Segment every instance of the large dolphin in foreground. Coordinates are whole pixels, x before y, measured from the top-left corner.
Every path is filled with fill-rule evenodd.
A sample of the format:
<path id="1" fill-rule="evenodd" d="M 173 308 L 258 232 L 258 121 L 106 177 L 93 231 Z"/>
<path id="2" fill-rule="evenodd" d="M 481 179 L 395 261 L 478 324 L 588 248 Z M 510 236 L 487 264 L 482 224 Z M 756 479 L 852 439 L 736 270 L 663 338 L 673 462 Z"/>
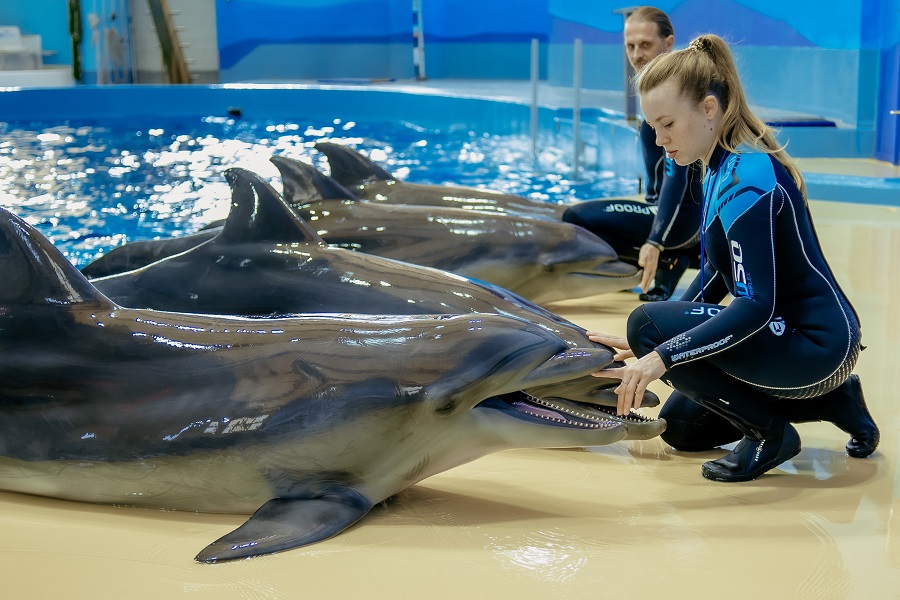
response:
<path id="1" fill-rule="evenodd" d="M 179 312 L 266 317 L 302 313 L 430 314 L 494 313 L 513 316 L 533 323 L 553 334 L 573 350 L 581 348 L 608 353 L 608 362 L 612 362 L 612 350 L 587 340 L 584 329 L 497 286 L 476 282 L 448 272 L 327 246 L 268 183 L 252 172 L 234 168 L 225 173 L 233 188 L 232 207 L 223 229 L 215 237 L 191 249 L 131 272 L 92 280 L 93 284 L 117 305 Z M 608 407 L 617 406 L 617 380 L 587 376 L 573 383 L 567 397 Z M 646 439 L 662 433 L 665 421 L 647 419 L 635 413 L 625 418 L 629 439 Z M 548 390 L 536 385 L 529 388 L 528 393 L 540 398 L 555 396 L 561 386 Z M 660 400 L 648 391 L 643 406 L 656 406 Z"/>
<path id="2" fill-rule="evenodd" d="M 0 298 L 0 489 L 86 502 L 124 504 L 209 512 L 254 513 L 244 525 L 204 548 L 195 559 L 214 562 L 275 552 L 324 540 L 348 528 L 381 501 L 427 477 L 492 452 L 512 448 L 591 446 L 621 440 L 626 430 L 589 405 L 537 401 L 520 390 L 532 386 L 554 387 L 607 365 L 610 356 L 601 349 L 574 349 L 549 331 L 518 319 L 501 315 L 399 316 L 310 315 L 268 320 L 124 309 L 109 301 L 44 238 L 23 221 L 0 208 L 0 263 L 4 277 Z"/>
<path id="3" fill-rule="evenodd" d="M 407 183 L 398 179 L 365 156 L 349 147 L 329 142 L 316 143 L 315 148 L 327 156 L 331 177 L 362 199 L 388 203 L 454 207 L 510 215 L 559 220 L 568 205 L 553 204 L 488 190 L 466 187 Z"/>
<path id="4" fill-rule="evenodd" d="M 632 288 L 639 284 L 641 272 L 633 266 L 618 260 L 616 252 L 602 239 L 582 228 L 568 223 L 496 213 L 475 212 L 455 207 L 415 206 L 353 200 L 353 194 L 311 165 L 289 158 L 276 156 L 271 159 L 281 173 L 284 199 L 306 220 L 329 245 L 445 270 L 498 285 L 541 305 L 561 300 L 588 297 Z M 117 274 L 142 267 L 200 244 L 217 235 L 216 223 L 195 234 L 171 239 L 138 241 L 116 247 L 81 270 L 91 278 Z"/>

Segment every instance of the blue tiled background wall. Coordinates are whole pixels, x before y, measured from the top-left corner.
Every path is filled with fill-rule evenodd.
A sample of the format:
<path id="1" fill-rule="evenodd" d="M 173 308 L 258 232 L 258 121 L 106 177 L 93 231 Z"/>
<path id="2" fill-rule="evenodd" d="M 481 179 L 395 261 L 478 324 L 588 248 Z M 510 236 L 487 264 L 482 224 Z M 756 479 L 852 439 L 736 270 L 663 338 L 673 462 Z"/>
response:
<path id="1" fill-rule="evenodd" d="M 267 79 L 366 78 L 407 78 L 413 76 L 411 3 L 394 0 L 216 0 L 216 7 L 221 81 L 228 82 Z"/>
<path id="2" fill-rule="evenodd" d="M 408 78 L 414 76 L 412 53 L 414 39 L 412 33 L 412 0 L 216 0 L 222 78 L 227 81 L 259 78 L 260 66 L 266 73 L 277 69 L 280 77 L 305 78 L 331 77 Z M 529 58 L 531 38 L 547 41 L 548 21 L 547 0 L 423 0 L 422 15 L 427 46 L 426 59 L 427 76 L 431 78 L 528 78 L 530 70 Z"/>
<path id="3" fill-rule="evenodd" d="M 715 32 L 732 42 L 751 102 L 771 108 L 817 115 L 859 132 L 853 141 L 859 154 L 900 162 L 898 118 L 888 112 L 900 106 L 898 74 L 900 67 L 900 0 L 658 0 L 655 5 L 671 14 L 676 30 L 676 45 L 683 45 L 699 32 Z M 215 0 L 221 82 L 339 78 L 413 78 L 412 0 Z M 625 81 L 621 43 L 622 17 L 612 11 L 630 3 L 619 0 L 422 0 L 427 76 L 432 79 L 527 79 L 530 71 L 530 45 L 532 38 L 541 41 L 540 77 L 552 85 L 569 86 L 573 79 L 573 39 L 583 40 L 583 85 L 588 88 L 622 90 Z M 45 47 L 58 51 L 46 62 L 64 64 L 72 61 L 67 22 L 67 0 L 3 0 L 0 4 L 0 24 L 18 24 L 25 33 L 41 33 Z M 96 68 L 90 48 L 90 28 L 86 22 L 82 54 L 87 82 Z M 108 5 L 100 0 L 81 0 L 84 15 Z M 128 3 L 116 2 L 122 14 Z"/>
<path id="4" fill-rule="evenodd" d="M 670 14 L 676 29 L 676 43 L 682 45 L 699 33 L 714 32 L 732 42 L 750 100 L 761 106 L 819 116 L 860 132 L 854 137 L 840 136 L 837 143 L 863 155 L 896 156 L 897 120 L 886 112 L 897 102 L 897 16 L 900 0 L 660 0 L 654 4 Z M 553 85 L 568 86 L 573 82 L 573 40 L 583 41 L 583 85 L 588 88 L 622 90 L 624 83 L 624 62 L 621 46 L 622 17 L 612 11 L 626 4 L 618 0 L 422 0 L 427 77 L 434 79 L 524 79 L 530 75 L 530 40 L 537 39 L 541 43 L 540 77 Z M 412 78 L 412 2 L 408 0 L 216 0 L 223 81 L 240 81 L 282 73 L 285 78 L 358 77 Z"/>
<path id="5" fill-rule="evenodd" d="M 842 0 L 660 0 L 653 5 L 669 13 L 675 28 L 677 47 L 682 47 L 699 33 L 716 33 L 731 42 L 751 101 L 766 106 L 821 115 L 853 126 L 870 127 L 874 124 L 878 77 L 880 20 L 871 17 L 881 8 L 897 10 L 900 4 L 893 0 L 865 0 L 853 2 Z M 585 46 L 585 86 L 607 89 L 622 89 L 624 74 L 621 47 L 622 17 L 611 10 L 621 3 L 587 0 L 548 0 L 548 11 L 551 17 L 549 81 L 561 85 L 571 82 L 571 40 L 582 36 Z"/>

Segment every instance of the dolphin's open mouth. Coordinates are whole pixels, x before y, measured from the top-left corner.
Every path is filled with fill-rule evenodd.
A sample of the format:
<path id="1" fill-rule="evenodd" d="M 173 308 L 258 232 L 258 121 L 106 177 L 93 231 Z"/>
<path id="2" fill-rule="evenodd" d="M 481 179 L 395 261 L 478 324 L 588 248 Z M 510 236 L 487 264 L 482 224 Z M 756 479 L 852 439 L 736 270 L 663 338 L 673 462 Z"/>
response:
<path id="1" fill-rule="evenodd" d="M 614 408 L 554 398 L 538 398 L 520 391 L 492 397 L 480 403 L 478 407 L 499 410 L 509 415 L 528 421 L 582 429 L 602 429 L 614 427 L 620 423 L 646 423 L 654 421 L 635 412 L 623 417 L 614 415 Z"/>

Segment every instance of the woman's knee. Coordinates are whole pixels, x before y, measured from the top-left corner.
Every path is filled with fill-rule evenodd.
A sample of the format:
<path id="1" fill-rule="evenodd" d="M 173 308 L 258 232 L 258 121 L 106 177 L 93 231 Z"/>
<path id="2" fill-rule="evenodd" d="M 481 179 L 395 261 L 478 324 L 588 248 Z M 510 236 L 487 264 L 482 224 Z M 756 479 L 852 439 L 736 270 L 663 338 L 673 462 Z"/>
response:
<path id="1" fill-rule="evenodd" d="M 629 316 L 627 323 L 627 332 L 626 336 L 630 347 L 637 357 L 642 357 L 654 349 L 665 340 L 654 323 L 652 314 L 655 304 L 642 304 L 634 309 Z"/>

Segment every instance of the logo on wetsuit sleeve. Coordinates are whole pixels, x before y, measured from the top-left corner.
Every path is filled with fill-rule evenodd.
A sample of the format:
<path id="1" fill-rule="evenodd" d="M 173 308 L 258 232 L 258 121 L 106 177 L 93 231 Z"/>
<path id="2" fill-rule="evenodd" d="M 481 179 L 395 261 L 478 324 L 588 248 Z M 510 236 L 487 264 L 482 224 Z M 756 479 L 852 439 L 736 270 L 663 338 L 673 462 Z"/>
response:
<path id="1" fill-rule="evenodd" d="M 669 177 L 673 177 L 675 173 L 675 161 L 669 158 L 667 156 L 664 160 L 665 170 L 665 174 Z"/>
<path id="2" fill-rule="evenodd" d="M 786 330 L 786 324 L 782 317 L 776 317 L 769 323 L 769 327 L 773 334 L 777 336 L 780 336 L 784 334 Z"/>
<path id="3" fill-rule="evenodd" d="M 612 203 L 607 205 L 604 209 L 605 212 L 632 213 L 648 215 L 656 215 L 659 207 L 641 205 L 637 203 L 625 204 L 627 203 Z"/>
<path id="4" fill-rule="evenodd" d="M 736 296 L 751 297 L 751 289 L 748 282 L 745 269 L 743 263 L 743 255 L 741 245 L 736 241 L 731 241 L 731 252 L 733 263 L 733 276 Z"/>

